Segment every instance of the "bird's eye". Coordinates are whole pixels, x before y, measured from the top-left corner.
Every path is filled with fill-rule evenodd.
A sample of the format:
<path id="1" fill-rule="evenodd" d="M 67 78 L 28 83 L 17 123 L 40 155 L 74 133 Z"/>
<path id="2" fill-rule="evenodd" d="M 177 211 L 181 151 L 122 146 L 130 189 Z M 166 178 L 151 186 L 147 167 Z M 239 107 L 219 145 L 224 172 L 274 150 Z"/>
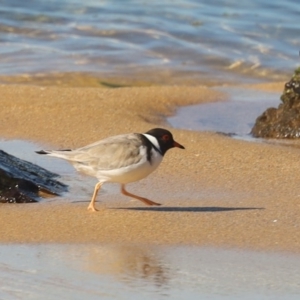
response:
<path id="1" fill-rule="evenodd" d="M 169 141 L 170 138 L 169 135 L 163 135 L 162 138 L 164 141 Z"/>

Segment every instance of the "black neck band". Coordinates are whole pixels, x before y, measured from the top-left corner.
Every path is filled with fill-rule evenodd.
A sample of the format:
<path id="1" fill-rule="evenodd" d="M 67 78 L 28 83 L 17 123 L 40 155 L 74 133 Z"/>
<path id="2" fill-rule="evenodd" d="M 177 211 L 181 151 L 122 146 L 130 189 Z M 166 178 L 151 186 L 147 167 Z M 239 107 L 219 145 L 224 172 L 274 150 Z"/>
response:
<path id="1" fill-rule="evenodd" d="M 154 149 L 155 150 L 163 156 L 163 154 L 160 149 L 159 149 L 148 139 L 150 143 Z"/>

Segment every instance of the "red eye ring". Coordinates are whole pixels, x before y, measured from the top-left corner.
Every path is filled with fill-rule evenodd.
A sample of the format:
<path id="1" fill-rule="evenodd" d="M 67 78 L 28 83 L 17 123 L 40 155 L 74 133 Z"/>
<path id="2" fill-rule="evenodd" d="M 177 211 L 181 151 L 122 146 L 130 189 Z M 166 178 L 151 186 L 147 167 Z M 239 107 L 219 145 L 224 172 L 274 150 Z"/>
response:
<path id="1" fill-rule="evenodd" d="M 171 140 L 170 139 L 169 135 L 166 134 L 162 136 L 162 140 L 167 141 Z"/>

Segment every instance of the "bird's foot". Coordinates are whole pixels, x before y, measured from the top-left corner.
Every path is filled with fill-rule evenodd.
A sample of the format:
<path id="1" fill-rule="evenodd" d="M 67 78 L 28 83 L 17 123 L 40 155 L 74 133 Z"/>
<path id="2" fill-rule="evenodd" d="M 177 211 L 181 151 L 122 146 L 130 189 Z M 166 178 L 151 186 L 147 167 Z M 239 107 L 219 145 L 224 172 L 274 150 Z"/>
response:
<path id="1" fill-rule="evenodd" d="M 94 212 L 99 210 L 95 208 L 95 206 L 90 204 L 87 209 L 88 210 Z"/>
<path id="2" fill-rule="evenodd" d="M 152 206 L 161 206 L 161 204 L 150 200 L 146 198 L 139 199 L 142 201 L 147 205 Z"/>

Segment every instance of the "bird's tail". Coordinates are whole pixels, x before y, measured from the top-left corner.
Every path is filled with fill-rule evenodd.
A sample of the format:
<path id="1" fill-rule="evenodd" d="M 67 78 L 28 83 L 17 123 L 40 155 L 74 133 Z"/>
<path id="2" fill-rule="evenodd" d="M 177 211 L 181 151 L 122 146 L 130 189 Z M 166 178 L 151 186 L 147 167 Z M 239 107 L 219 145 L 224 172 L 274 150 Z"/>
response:
<path id="1" fill-rule="evenodd" d="M 56 151 L 50 150 L 46 150 L 34 151 L 38 154 L 47 155 L 47 154 L 49 155 L 57 153 L 58 154 L 60 152 L 64 152 L 73 151 L 70 149 L 63 149 L 61 150 Z"/>
<path id="2" fill-rule="evenodd" d="M 38 154 L 49 154 L 50 152 L 43 150 L 39 150 L 41 151 L 34 151 Z"/>
<path id="3" fill-rule="evenodd" d="M 50 156 L 59 157 L 68 160 L 72 160 L 71 158 L 72 154 L 70 157 L 69 152 L 71 155 L 72 151 L 71 149 L 64 149 L 62 150 L 46 150 L 34 151 L 38 154 L 45 154 Z"/>

